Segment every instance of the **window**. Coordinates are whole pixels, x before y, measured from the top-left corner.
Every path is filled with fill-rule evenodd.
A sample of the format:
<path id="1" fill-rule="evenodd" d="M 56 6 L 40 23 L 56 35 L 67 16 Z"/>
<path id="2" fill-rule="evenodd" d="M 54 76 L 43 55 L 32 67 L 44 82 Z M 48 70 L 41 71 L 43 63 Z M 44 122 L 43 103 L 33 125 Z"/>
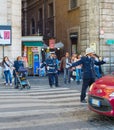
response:
<path id="1" fill-rule="evenodd" d="M 49 6 L 49 17 L 52 17 L 54 13 L 53 12 L 53 3 L 50 3 Z"/>
<path id="2" fill-rule="evenodd" d="M 42 8 L 40 8 L 38 14 L 39 12 L 39 21 L 42 20 L 43 17 Z"/>
<path id="3" fill-rule="evenodd" d="M 70 0 L 70 9 L 73 9 L 77 7 L 77 0 Z"/>
<path id="4" fill-rule="evenodd" d="M 31 21 L 32 26 L 31 30 L 32 34 L 35 34 L 35 22 L 33 18 Z"/>

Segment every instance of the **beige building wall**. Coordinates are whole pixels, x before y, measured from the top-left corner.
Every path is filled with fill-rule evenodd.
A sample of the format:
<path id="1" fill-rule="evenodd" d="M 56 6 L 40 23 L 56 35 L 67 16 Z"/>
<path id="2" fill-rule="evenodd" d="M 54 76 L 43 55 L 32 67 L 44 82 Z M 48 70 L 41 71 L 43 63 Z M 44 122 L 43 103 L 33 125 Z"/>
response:
<path id="1" fill-rule="evenodd" d="M 93 47 L 93 48 L 97 54 L 103 57 L 107 57 L 109 58 L 109 62 L 108 60 L 107 64 L 103 65 L 105 67 L 103 67 L 105 72 L 110 72 L 114 71 L 114 45 L 107 45 L 107 40 L 111 39 L 114 40 L 114 0 L 81 0 L 80 9 L 80 37 L 81 49 L 83 53 L 87 46 L 88 47 Z M 101 31 L 105 32 L 104 33 L 102 36 Z"/>
<path id="2" fill-rule="evenodd" d="M 12 45 L 10 46 L 5 46 L 4 49 L 4 55 L 9 57 L 12 61 L 19 55 L 21 55 L 21 0 L 0 0 L 0 25 L 11 25 L 12 29 Z M 3 54 L 3 49 L 0 45 L 0 61 L 2 60 Z"/>
<path id="3" fill-rule="evenodd" d="M 80 50 L 80 7 L 78 6 L 73 9 L 70 9 L 70 1 L 68 0 L 55 0 L 55 29 L 56 27 L 55 32 L 55 34 L 57 42 L 61 41 L 62 42 L 64 43 L 64 51 L 70 51 L 68 52 L 73 53 L 72 48 L 72 46 L 70 36 L 71 33 L 78 33 L 78 40 L 76 44 L 76 45 L 78 49 L 79 52 Z M 78 3 L 79 5 L 79 2 Z"/>

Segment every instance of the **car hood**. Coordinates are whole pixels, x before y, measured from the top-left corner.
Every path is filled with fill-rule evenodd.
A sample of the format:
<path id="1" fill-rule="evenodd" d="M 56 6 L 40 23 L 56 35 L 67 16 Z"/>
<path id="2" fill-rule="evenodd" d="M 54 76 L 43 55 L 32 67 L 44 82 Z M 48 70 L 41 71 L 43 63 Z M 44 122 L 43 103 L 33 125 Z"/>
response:
<path id="1" fill-rule="evenodd" d="M 112 75 L 108 75 L 106 76 L 105 76 L 97 80 L 96 80 L 95 84 L 99 84 L 100 86 L 100 84 L 104 86 L 105 87 L 109 86 L 107 87 L 113 87 L 114 89 L 114 76 Z"/>
<path id="2" fill-rule="evenodd" d="M 108 76 L 105 76 L 97 80 L 93 83 L 92 88 L 90 87 L 91 88 L 89 92 L 90 94 L 102 97 L 109 97 L 110 93 L 114 92 L 114 76 L 110 75 L 106 75 Z"/>

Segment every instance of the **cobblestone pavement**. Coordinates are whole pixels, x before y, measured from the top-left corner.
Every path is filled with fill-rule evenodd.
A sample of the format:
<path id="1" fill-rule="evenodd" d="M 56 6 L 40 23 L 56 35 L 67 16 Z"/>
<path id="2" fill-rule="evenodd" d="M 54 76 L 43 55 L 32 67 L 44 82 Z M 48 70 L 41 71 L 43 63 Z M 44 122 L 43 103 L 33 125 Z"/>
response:
<path id="1" fill-rule="evenodd" d="M 12 87 L 6 87 L 2 84 L 3 80 L 1 81 L 0 90 L 0 130 L 114 130 L 114 118 L 112 118 L 104 116 L 99 115 L 93 112 L 88 109 L 87 104 L 84 104 L 80 103 L 80 99 L 79 98 L 80 96 L 81 84 L 77 86 L 75 81 L 72 81 L 71 84 L 64 85 L 62 77 L 62 75 L 59 75 L 59 83 L 60 87 L 56 88 L 54 88 L 56 87 L 50 88 L 48 84 L 47 77 L 28 77 L 28 79 L 31 85 L 31 89 L 29 90 L 24 89 L 22 90 L 15 89 Z"/>

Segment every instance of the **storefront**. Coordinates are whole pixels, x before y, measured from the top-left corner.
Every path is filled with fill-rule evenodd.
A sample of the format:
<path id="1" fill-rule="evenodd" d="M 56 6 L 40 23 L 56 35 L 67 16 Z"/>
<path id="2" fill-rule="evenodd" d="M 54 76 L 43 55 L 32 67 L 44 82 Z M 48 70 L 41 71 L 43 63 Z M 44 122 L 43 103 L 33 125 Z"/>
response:
<path id="1" fill-rule="evenodd" d="M 41 49 L 43 45 L 43 37 L 41 36 L 26 36 L 22 38 L 22 54 L 25 66 L 28 68 L 28 74 L 31 75 L 39 75 L 39 69 L 38 69 L 40 66 L 42 59 L 41 53 Z"/>

